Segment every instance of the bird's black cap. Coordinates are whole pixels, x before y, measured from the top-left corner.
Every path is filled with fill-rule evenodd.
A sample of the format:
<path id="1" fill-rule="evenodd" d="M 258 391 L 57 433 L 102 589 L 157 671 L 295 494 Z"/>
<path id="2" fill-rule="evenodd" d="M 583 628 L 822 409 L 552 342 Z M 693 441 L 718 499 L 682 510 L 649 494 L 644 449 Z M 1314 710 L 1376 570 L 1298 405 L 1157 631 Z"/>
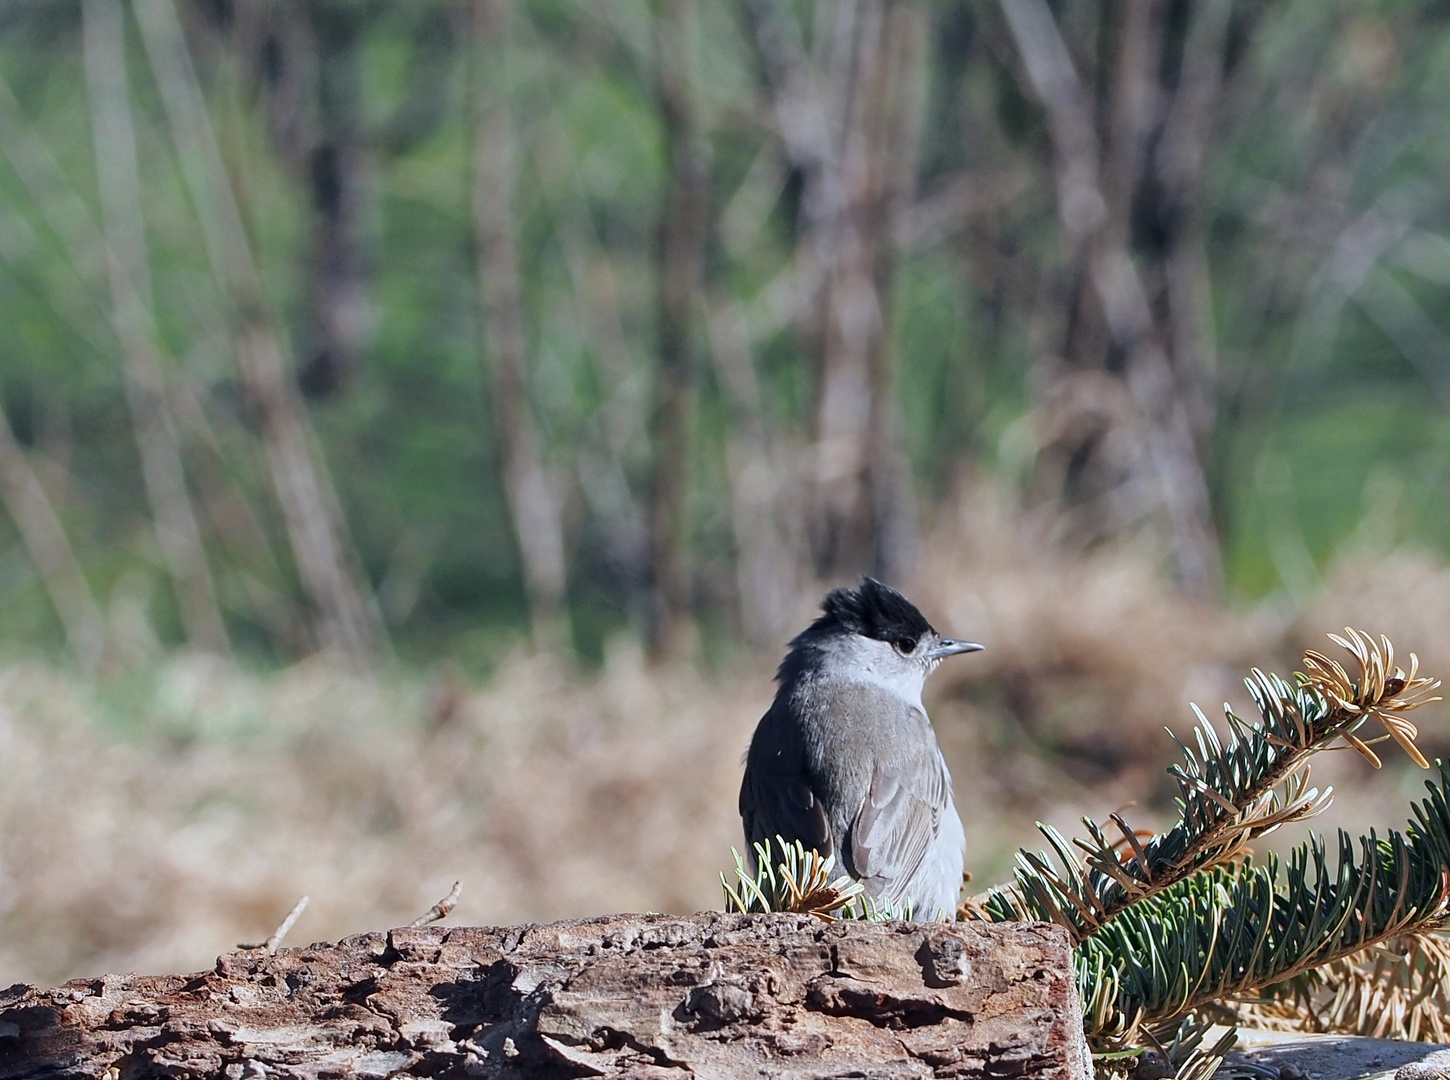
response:
<path id="1" fill-rule="evenodd" d="M 914 648 L 924 634 L 933 628 L 916 606 L 898 591 L 868 576 L 863 578 L 859 591 L 836 587 L 828 593 L 822 604 L 824 614 L 816 621 L 815 628 L 834 622 L 846 631 L 890 643 L 908 652 Z"/>
<path id="2" fill-rule="evenodd" d="M 789 644 L 794 649 L 810 646 L 833 634 L 852 633 L 890 643 L 905 651 L 914 649 L 923 635 L 934 629 L 913 603 L 898 591 L 868 576 L 863 578 L 859 590 L 835 588 L 828 593 L 822 603 L 823 614 Z"/>
<path id="3" fill-rule="evenodd" d="M 853 633 L 892 644 L 904 652 L 913 651 L 923 635 L 935 630 L 914 604 L 898 591 L 866 575 L 859 589 L 837 588 L 831 590 L 822 601 L 823 614 L 789 643 L 789 650 L 775 676 L 783 684 L 789 683 L 810 665 L 812 657 L 828 638 L 844 633 Z"/>

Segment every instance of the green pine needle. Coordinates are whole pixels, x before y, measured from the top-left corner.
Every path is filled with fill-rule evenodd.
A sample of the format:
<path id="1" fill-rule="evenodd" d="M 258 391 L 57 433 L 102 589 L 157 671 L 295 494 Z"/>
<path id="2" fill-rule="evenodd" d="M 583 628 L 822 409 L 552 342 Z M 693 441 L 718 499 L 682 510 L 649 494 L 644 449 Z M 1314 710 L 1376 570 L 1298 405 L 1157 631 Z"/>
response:
<path id="1" fill-rule="evenodd" d="M 1419 677 L 1413 653 L 1409 674 L 1395 667 L 1391 643 L 1347 629 L 1347 638 L 1330 635 L 1355 658 L 1356 674 L 1312 651 L 1294 685 L 1255 669 L 1247 684 L 1262 719 L 1253 724 L 1225 709 L 1230 734 L 1223 740 L 1200 712 L 1192 747 L 1179 740 L 1183 761 L 1169 769 L 1179 784 L 1179 822 L 1164 833 L 1143 837 L 1116 814 L 1110 818 L 1122 839 L 1113 843 L 1098 824 L 1086 819 L 1088 837 L 1069 843 L 1053 829 L 1039 825 L 1052 854 L 1021 852 L 1014 882 L 969 903 L 964 915 L 996 921 L 1029 918 L 1058 922 L 1073 936 L 1087 1031 L 1101 1049 L 1131 1045 L 1143 1030 L 1160 1033 L 1207 1005 L 1242 1000 L 1391 938 L 1414 935 L 1445 924 L 1450 898 L 1450 773 L 1443 764 L 1405 831 L 1358 838 L 1341 831 L 1333 859 L 1322 840 L 1313 836 L 1284 858 L 1252 859 L 1247 844 L 1282 825 L 1312 817 L 1328 805 L 1331 792 L 1309 787 L 1308 758 L 1323 749 L 1347 743 L 1378 767 L 1370 743 L 1394 739 L 1416 763 L 1429 765 L 1413 742 L 1418 732 L 1404 714 L 1427 702 L 1439 682 Z M 1370 719 L 1379 720 L 1387 733 L 1367 741 L 1358 734 Z"/>
<path id="2" fill-rule="evenodd" d="M 727 911 L 744 913 L 787 912 L 807 913 L 827 921 L 843 919 L 863 919 L 873 921 L 910 917 L 910 912 L 895 911 L 866 897 L 863 884 L 844 875 L 833 878 L 834 856 L 821 854 L 805 847 L 801 841 L 787 842 L 778 835 L 773 846 L 769 841 L 755 843 L 753 866 L 733 847 L 736 883 L 733 887 L 724 874 L 720 875 Z M 780 850 L 779 862 L 772 857 L 772 850 Z"/>

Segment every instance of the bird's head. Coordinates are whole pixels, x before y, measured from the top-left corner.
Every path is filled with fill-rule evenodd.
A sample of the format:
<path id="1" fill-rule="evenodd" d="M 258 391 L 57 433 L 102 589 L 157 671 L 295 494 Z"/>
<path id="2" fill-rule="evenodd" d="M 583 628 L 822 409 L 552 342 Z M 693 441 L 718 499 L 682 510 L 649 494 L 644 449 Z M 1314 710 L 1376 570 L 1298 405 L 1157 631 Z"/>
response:
<path id="1" fill-rule="evenodd" d="M 925 678 L 945 657 L 984 649 L 980 644 L 943 637 L 902 593 L 870 577 L 863 577 L 860 589 L 835 588 L 828 593 L 822 603 L 823 614 L 790 643 L 790 651 L 777 676 L 784 681 L 807 670 L 824 675 L 834 675 L 884 684 L 910 698 L 918 696 Z"/>

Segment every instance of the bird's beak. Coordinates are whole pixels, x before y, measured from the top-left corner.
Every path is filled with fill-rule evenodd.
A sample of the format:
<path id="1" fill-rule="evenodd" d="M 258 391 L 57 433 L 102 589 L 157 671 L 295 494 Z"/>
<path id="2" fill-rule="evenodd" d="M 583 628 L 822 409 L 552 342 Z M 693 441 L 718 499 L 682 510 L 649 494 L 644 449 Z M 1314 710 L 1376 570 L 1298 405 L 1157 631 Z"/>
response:
<path id="1" fill-rule="evenodd" d="M 948 656 L 984 650 L 985 646 L 972 642 L 943 638 L 937 646 L 927 652 L 927 658 L 934 660 L 939 660 Z"/>

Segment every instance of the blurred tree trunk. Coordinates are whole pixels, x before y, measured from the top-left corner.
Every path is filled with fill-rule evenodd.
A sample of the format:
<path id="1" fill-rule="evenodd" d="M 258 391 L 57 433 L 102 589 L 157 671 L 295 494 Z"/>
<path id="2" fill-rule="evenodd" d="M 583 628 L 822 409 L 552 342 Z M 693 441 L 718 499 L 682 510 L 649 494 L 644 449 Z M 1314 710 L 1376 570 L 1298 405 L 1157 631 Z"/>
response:
<path id="1" fill-rule="evenodd" d="M 67 645 L 83 673 L 89 678 L 97 673 L 103 660 L 107 642 L 105 621 L 52 503 L 26 455 L 15 438 L 7 417 L 0 409 L 0 495 L 31 560 L 40 575 L 65 634 Z"/>
<path id="2" fill-rule="evenodd" d="M 492 367 L 494 410 L 504 484 L 518 544 L 529 603 L 534 643 L 540 649 L 567 651 L 570 643 L 566 601 L 566 560 L 560 497 L 541 452 L 528 391 L 528 366 L 514 235 L 514 177 L 516 166 L 506 71 L 512 0 L 475 0 L 473 8 L 476 45 L 473 68 L 477 134 L 474 203 L 483 334 Z"/>
<path id="3" fill-rule="evenodd" d="M 805 47 L 792 14 L 770 0 L 753 0 L 747 9 L 765 66 L 778 130 L 791 160 L 804 179 L 799 259 L 810 266 L 803 276 L 817 288 L 806 337 L 817 362 L 810 472 L 810 538 L 817 572 L 825 577 L 863 569 L 897 579 L 910 570 L 917 529 L 910 474 L 902 447 L 892 379 L 890 313 L 898 219 L 911 194 L 919 120 L 918 78 L 927 11 L 899 0 L 853 0 L 821 9 L 812 48 Z"/>
<path id="4" fill-rule="evenodd" d="M 738 417 L 727 447 L 732 523 L 736 546 L 736 584 L 742 629 L 746 639 L 757 646 L 776 646 L 788 636 L 807 572 L 805 564 L 804 522 L 798 513 L 798 470 L 793 469 L 776 431 L 771 431 L 754 366 L 752 335 L 740 302 L 711 297 L 708 321 L 709 349 L 716 371 Z"/>
<path id="5" fill-rule="evenodd" d="M 189 452 L 187 462 L 195 478 L 195 487 L 213 535 L 226 552 L 225 568 L 232 582 L 240 584 L 247 597 L 249 613 L 266 631 L 280 655 L 299 655 L 311 646 L 307 613 L 281 585 L 287 578 L 286 559 L 279 552 L 237 476 L 246 466 L 223 443 L 195 388 L 186 382 L 171 385 L 170 403 Z"/>
<path id="6" fill-rule="evenodd" d="M 314 607 L 314 630 L 319 646 L 334 650 L 353 666 L 366 667 L 374 663 L 387 646 L 380 619 L 350 544 L 341 508 L 295 384 L 287 372 L 282 342 L 272 323 L 238 204 L 203 100 L 173 0 L 134 0 L 134 8 L 178 153 L 218 284 L 231 305 L 239 374 L 248 397 L 259 416 L 267 462 L 303 588 Z"/>
<path id="7" fill-rule="evenodd" d="M 60 241 L 75 272 L 82 281 L 89 281 L 93 267 L 92 253 L 107 251 L 107 242 L 94 221 L 90 207 L 81 198 L 37 131 L 32 127 L 7 84 L 0 79 L 0 150 Z M 91 611 L 100 616 L 54 511 L 41 503 L 47 491 L 64 490 L 47 477 L 41 477 L 38 493 L 28 491 L 27 462 L 7 436 L 9 461 L 6 502 L 13 513 L 27 512 L 30 522 L 21 526 L 22 537 L 46 580 L 71 640 L 95 638 L 99 650 L 105 628 L 85 629 Z M 225 544 L 239 539 L 238 515 L 267 548 L 266 540 L 234 485 L 215 473 L 199 482 L 200 493 L 209 503 L 222 502 L 231 508 L 227 514 L 213 517 L 216 533 Z M 195 443 L 209 444 L 218 460 L 221 455 L 190 385 L 183 382 L 167 386 L 166 406 Z M 108 318 L 124 350 L 137 343 L 123 334 L 114 304 Z M 152 318 L 147 324 L 153 335 L 139 344 L 161 355 Z M 76 310 L 67 317 L 78 327 L 85 317 Z M 111 342 L 94 342 L 97 352 L 108 349 Z M 51 464 L 52 473 L 64 464 L 57 458 Z M 273 605 L 282 598 L 273 593 Z"/>
<path id="8" fill-rule="evenodd" d="M 299 384 L 309 398 L 322 399 L 344 391 L 360 371 L 374 322 L 371 254 L 379 242 L 366 231 L 370 182 L 379 160 L 412 148 L 451 116 L 458 37 L 451 14 L 461 9 L 453 0 L 411 0 L 409 4 L 339 3 L 334 0 L 233 0 L 226 4 L 199 5 L 198 15 L 230 39 L 235 54 L 244 58 L 266 103 L 273 144 L 305 193 L 310 210 Z M 365 36 L 377 40 L 379 23 L 392 45 L 409 39 L 406 93 L 391 116 L 378 121 L 368 115 L 363 74 Z"/>
<path id="9" fill-rule="evenodd" d="M 166 379 L 158 353 L 134 134 L 125 64 L 124 8 L 112 0 L 84 0 L 83 14 L 85 74 L 91 99 L 92 132 L 95 145 L 114 326 L 122 345 L 124 385 L 160 550 L 171 576 L 186 637 L 193 647 L 219 653 L 228 652 L 228 641 L 186 481 L 175 423 L 167 396 Z"/>
<path id="10" fill-rule="evenodd" d="M 701 288 L 709 193 L 707 157 L 694 99 L 692 39 L 695 10 L 693 0 L 659 0 L 655 18 L 656 97 L 664 135 L 666 173 L 664 201 L 656 248 L 657 280 L 658 362 L 650 421 L 652 464 L 649 498 L 652 581 L 650 636 L 651 650 L 656 656 L 679 649 L 690 606 L 690 573 L 686 557 L 686 518 L 694 388 L 692 326 Z"/>
<path id="11" fill-rule="evenodd" d="M 1058 215 L 1067 251 L 1063 290 L 1052 298 L 1061 318 L 1040 390 L 1047 454 L 1043 472 L 1058 497 L 1075 504 L 1081 532 L 1103 534 L 1123 531 L 1146 513 L 1165 521 L 1180 583 L 1191 594 L 1213 596 L 1220 586 L 1220 557 L 1202 458 L 1212 419 L 1213 387 L 1206 272 L 1196 208 L 1203 155 L 1219 96 L 1229 5 L 1225 0 L 1189 4 L 1187 34 L 1168 34 L 1166 0 L 1130 0 L 1098 13 L 1112 22 L 1099 37 L 1113 44 L 1095 92 L 1082 83 L 1046 0 L 999 0 L 1030 91 L 1044 106 L 1055 159 Z M 1177 69 L 1175 89 L 1165 73 Z"/>
<path id="12" fill-rule="evenodd" d="M 627 307 L 619 277 L 597 222 L 590 218 L 590 202 L 574 146 L 556 131 L 535 141 L 531 152 L 536 174 L 568 179 L 561 186 L 545 183 L 540 188 L 568 274 L 575 317 L 587 335 L 589 355 L 602 388 L 602 399 L 575 445 L 574 467 L 580 495 L 591 521 L 585 528 L 597 530 L 596 549 L 602 575 L 607 577 L 613 599 L 632 608 L 636 624 L 646 626 L 648 613 L 639 609 L 649 599 L 650 561 L 646 508 L 629 482 L 628 455 L 642 425 L 633 390 L 638 366 L 624 318 Z M 591 558 L 586 546 L 582 558 Z"/>
<path id="13" fill-rule="evenodd" d="M 900 581 L 913 568 L 917 539 L 917 510 L 894 389 L 890 317 L 896 265 L 894 239 L 901 214 L 913 194 L 920 119 L 916 82 L 927 15 L 918 5 L 900 1 L 860 4 L 857 16 L 855 69 L 845 131 L 842 170 L 847 202 L 834 276 L 829 279 L 823 313 L 822 375 L 817 404 L 817 433 L 821 487 L 815 527 L 828 572 L 869 566 L 878 577 Z M 849 444 L 856 411 L 841 402 L 858 382 L 862 360 L 869 390 L 863 446 L 853 447 L 851 480 L 837 488 L 831 480 L 833 465 L 821 448 Z"/>
<path id="14" fill-rule="evenodd" d="M 1166 105 L 1161 143 L 1154 161 L 1159 199 L 1155 216 L 1165 224 L 1164 289 L 1171 346 L 1180 388 L 1201 460 L 1206 460 L 1216 412 L 1217 365 L 1205 236 L 1202 181 L 1205 158 L 1223 94 L 1228 33 L 1233 10 L 1232 0 L 1202 0 L 1190 6 L 1190 19 L 1183 41 L 1178 85 Z"/>
<path id="15" fill-rule="evenodd" d="M 304 145 L 292 146 L 295 171 L 305 178 L 313 213 L 306 285 L 308 297 L 304 345 L 307 351 L 298 382 L 309 397 L 326 397 L 341 391 L 356 374 L 369 320 L 366 281 L 360 233 L 368 155 L 361 123 L 361 87 L 357 43 L 365 13 L 360 6 L 312 3 L 303 5 L 315 47 L 312 63 L 316 85 L 315 122 Z M 290 144 L 280 140 L 284 152 Z"/>

